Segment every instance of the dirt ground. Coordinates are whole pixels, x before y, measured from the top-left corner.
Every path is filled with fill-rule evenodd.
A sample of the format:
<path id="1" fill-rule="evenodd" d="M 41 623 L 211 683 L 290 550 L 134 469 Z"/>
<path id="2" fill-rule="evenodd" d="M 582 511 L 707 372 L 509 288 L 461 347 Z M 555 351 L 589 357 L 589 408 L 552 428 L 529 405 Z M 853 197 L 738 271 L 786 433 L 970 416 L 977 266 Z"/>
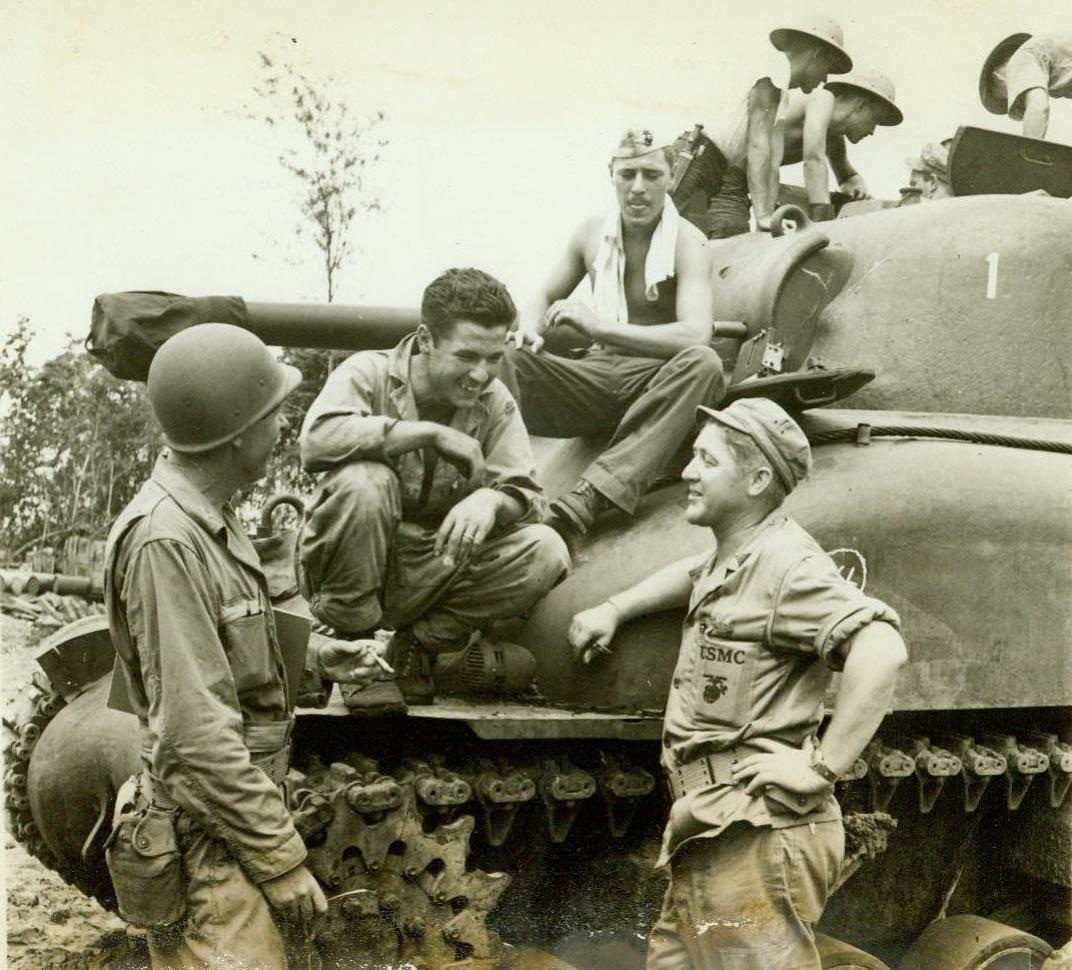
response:
<path id="1" fill-rule="evenodd" d="M 128 933 L 123 922 L 72 888 L 26 853 L 7 831 L 5 819 L 3 882 L 6 898 L 6 965 L 13 970 L 117 970 L 121 967 L 132 967 L 141 962 L 142 948 L 139 940 Z M 26 686 L 37 667 L 33 659 L 38 640 L 28 623 L 2 614 L 0 629 L 0 686 L 3 709 Z"/>

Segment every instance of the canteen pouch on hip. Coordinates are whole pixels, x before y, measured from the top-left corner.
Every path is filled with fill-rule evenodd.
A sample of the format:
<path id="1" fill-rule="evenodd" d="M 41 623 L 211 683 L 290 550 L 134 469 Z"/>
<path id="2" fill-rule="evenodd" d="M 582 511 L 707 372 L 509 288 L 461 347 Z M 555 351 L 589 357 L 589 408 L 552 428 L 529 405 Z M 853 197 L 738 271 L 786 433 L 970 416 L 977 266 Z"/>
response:
<path id="1" fill-rule="evenodd" d="M 182 857 L 176 833 L 176 811 L 168 811 L 152 806 L 138 774 L 121 786 L 117 799 L 112 831 L 106 846 L 106 860 L 116 897 L 119 915 L 130 924 L 144 928 L 161 928 L 180 920 L 186 914 L 186 896 Z"/>

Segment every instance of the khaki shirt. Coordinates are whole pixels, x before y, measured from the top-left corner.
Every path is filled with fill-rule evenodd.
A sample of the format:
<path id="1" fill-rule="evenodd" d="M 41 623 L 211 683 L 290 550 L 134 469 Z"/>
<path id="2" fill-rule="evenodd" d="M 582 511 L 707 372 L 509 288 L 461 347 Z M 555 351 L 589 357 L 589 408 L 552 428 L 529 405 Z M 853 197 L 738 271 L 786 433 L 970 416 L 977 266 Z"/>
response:
<path id="1" fill-rule="evenodd" d="M 1024 94 L 1035 87 L 1045 89 L 1051 98 L 1072 98 L 1072 37 L 1058 39 L 1035 36 L 1024 43 L 1009 59 L 1006 71 L 1006 81 L 1009 111 L 1009 116 L 1015 120 L 1022 120 L 1025 108 Z"/>
<path id="2" fill-rule="evenodd" d="M 899 616 L 883 602 L 869 597 L 840 575 L 832 560 L 800 526 L 777 511 L 768 517 L 730 560 L 715 570 L 713 553 L 692 572 L 694 585 L 665 714 L 662 761 L 668 767 L 684 764 L 705 754 L 731 749 L 757 738 L 776 740 L 799 748 L 821 725 L 824 697 L 833 675 L 843 665 L 842 645 L 861 628 L 878 619 L 899 627 Z M 664 837 L 661 865 L 687 840 L 716 835 L 736 820 L 779 827 L 839 818 L 841 812 L 832 794 L 812 812 L 801 816 L 758 794 L 747 796 L 743 786 L 718 785 L 689 794 L 675 802 Z"/>
<path id="3" fill-rule="evenodd" d="M 277 786 L 253 763 L 242 734 L 247 726 L 289 721 L 286 672 L 271 613 L 266 583 L 256 553 L 230 507 L 220 515 L 164 453 L 158 460 L 150 478 L 120 516 L 109 534 L 105 580 L 106 609 L 117 654 L 114 677 L 123 677 L 131 707 L 144 724 L 151 747 L 149 770 L 168 795 L 209 834 L 224 841 L 250 878 L 258 883 L 287 871 L 303 861 L 306 851 Z"/>
<path id="4" fill-rule="evenodd" d="M 525 511 L 519 522 L 541 521 L 545 511 L 545 498 L 537 480 L 528 436 L 515 401 L 501 381 L 494 378 L 472 407 L 456 409 L 450 426 L 476 439 L 481 445 L 486 464 L 483 482 L 467 483 L 461 472 L 447 461 L 437 460 L 429 488 L 425 489 L 425 457 L 422 448 L 389 458 L 382 452 L 386 435 L 398 420 L 413 421 L 421 420 L 410 382 L 409 371 L 416 335 L 407 336 L 391 351 L 356 352 L 333 371 L 307 413 L 300 436 L 301 459 L 307 471 L 323 471 L 352 460 L 371 460 L 389 464 L 400 478 L 404 520 L 438 523 L 452 506 L 478 487 L 498 488 L 520 502 Z"/>

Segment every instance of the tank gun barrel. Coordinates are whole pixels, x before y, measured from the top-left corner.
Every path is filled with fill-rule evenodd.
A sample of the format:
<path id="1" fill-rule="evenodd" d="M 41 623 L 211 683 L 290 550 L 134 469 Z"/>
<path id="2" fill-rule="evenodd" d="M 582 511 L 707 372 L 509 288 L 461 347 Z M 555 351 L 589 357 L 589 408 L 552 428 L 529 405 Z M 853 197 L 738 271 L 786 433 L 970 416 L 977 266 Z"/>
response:
<path id="1" fill-rule="evenodd" d="M 246 302 L 247 318 L 243 325 L 269 345 L 354 351 L 392 347 L 407 334 L 415 330 L 420 322 L 420 309 L 372 306 L 260 302 Z"/>

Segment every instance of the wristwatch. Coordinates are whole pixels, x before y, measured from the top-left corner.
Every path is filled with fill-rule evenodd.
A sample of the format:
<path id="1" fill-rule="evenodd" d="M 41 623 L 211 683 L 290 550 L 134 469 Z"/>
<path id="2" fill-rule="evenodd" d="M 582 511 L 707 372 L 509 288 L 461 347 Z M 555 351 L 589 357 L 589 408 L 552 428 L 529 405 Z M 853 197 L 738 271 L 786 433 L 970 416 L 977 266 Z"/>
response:
<path id="1" fill-rule="evenodd" d="M 821 748 L 816 744 L 812 748 L 809 760 L 809 767 L 831 785 L 834 785 L 839 779 L 839 775 L 826 764 Z"/>

